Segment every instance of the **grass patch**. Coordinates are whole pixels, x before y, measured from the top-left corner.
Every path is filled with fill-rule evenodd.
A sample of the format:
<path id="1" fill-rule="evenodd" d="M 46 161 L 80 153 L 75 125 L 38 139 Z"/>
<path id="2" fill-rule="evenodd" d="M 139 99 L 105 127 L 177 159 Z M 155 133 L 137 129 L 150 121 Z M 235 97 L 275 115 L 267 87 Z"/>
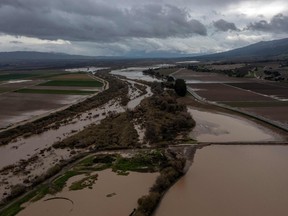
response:
<path id="1" fill-rule="evenodd" d="M 95 175 L 89 175 L 89 176 L 84 178 L 79 181 L 77 181 L 73 183 L 72 184 L 69 188 L 69 190 L 81 190 L 86 188 L 90 188 L 91 189 L 93 185 L 98 178 L 98 174 L 93 174 Z"/>
<path id="2" fill-rule="evenodd" d="M 84 80 L 82 81 L 91 80 L 93 81 L 93 77 L 92 79 L 89 75 L 88 77 L 88 73 L 84 72 L 80 72 L 78 73 L 73 73 L 59 74 L 61 75 L 51 77 L 51 80 L 69 80 L 67 81 L 71 80 L 71 81 L 73 80 L 77 81 Z"/>
<path id="3" fill-rule="evenodd" d="M 26 79 L 32 77 L 36 76 L 34 75 L 36 74 L 28 74 L 14 73 L 16 74 L 12 73 L 14 74 L 8 74 L 0 75 L 0 81 L 7 81 L 11 80 Z"/>
<path id="4" fill-rule="evenodd" d="M 120 174 L 127 173 L 127 171 L 146 172 L 154 172 L 158 170 L 160 166 L 164 165 L 161 163 L 166 159 L 164 155 L 159 151 L 153 151 L 149 153 L 146 152 L 137 154 L 131 158 L 128 158 L 118 157 L 114 164 L 112 166 L 112 170 L 116 172 L 120 172 Z"/>
<path id="5" fill-rule="evenodd" d="M 65 90 L 47 89 L 21 89 L 14 92 L 20 93 L 24 93 L 41 94 L 59 94 L 76 95 L 87 95 L 95 93 L 97 91 L 90 91 L 72 90 Z"/>
<path id="6" fill-rule="evenodd" d="M 41 86 L 70 86 L 91 87 L 102 87 L 103 85 L 104 84 L 96 80 L 53 80 L 45 83 L 39 84 Z"/>
<path id="7" fill-rule="evenodd" d="M 55 193 L 60 192 L 64 187 L 65 186 L 67 181 L 72 177 L 78 175 L 83 174 L 83 173 L 76 171 L 70 170 L 72 171 L 67 171 L 65 174 L 53 181 L 51 188 L 54 194 Z"/>
<path id="8" fill-rule="evenodd" d="M 54 71 L 52 72 L 47 72 L 47 74 L 42 74 L 37 76 L 38 79 L 53 79 L 57 77 L 70 74 L 71 73 L 67 72 L 59 71 L 58 73 Z"/>

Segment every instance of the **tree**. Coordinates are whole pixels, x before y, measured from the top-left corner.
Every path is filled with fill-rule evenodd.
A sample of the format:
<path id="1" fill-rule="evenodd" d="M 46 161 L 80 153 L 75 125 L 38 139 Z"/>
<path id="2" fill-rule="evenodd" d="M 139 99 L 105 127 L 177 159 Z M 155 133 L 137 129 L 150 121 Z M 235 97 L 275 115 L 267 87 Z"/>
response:
<path id="1" fill-rule="evenodd" d="M 176 93 L 180 96 L 185 96 L 187 91 L 187 89 L 185 81 L 182 79 L 176 79 L 174 87 Z"/>

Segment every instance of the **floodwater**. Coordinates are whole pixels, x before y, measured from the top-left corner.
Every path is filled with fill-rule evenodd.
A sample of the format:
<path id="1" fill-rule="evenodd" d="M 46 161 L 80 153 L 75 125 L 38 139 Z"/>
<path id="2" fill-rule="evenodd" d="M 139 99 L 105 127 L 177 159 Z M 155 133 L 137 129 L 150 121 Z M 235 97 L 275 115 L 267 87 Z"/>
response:
<path id="1" fill-rule="evenodd" d="M 64 216 L 68 215 L 71 216 L 78 216 L 83 215 L 88 216 L 92 215 L 111 216 L 117 215 L 118 216 L 127 216 L 132 212 L 134 208 L 137 208 L 137 200 L 141 197 L 149 192 L 149 188 L 153 185 L 159 173 L 140 173 L 132 172 L 127 176 L 118 175 L 110 170 L 105 170 L 98 173 L 98 179 L 94 184 L 92 189 L 86 189 L 75 191 L 69 191 L 67 187 L 61 192 L 53 196 L 46 196 L 41 200 L 30 204 L 22 211 L 17 215 L 22 216 L 40 215 L 43 216 L 59 215 Z M 70 179 L 67 183 L 68 186 L 74 181 L 80 180 L 78 176 L 77 176 Z M 45 201 L 46 200 L 53 197 L 59 197 L 62 199 L 57 199 Z"/>
<path id="2" fill-rule="evenodd" d="M 172 66 L 176 66 L 175 65 L 165 64 L 158 64 L 160 65 L 155 65 L 147 67 L 131 67 L 122 69 L 114 70 L 113 70 L 109 73 L 116 75 L 120 75 L 125 77 L 129 79 L 137 80 L 141 80 L 145 81 L 154 82 L 154 81 L 159 82 L 160 80 L 151 76 L 145 75 L 143 73 L 144 70 L 152 69 L 163 68 Z"/>
<path id="3" fill-rule="evenodd" d="M 81 114 L 81 116 L 72 120 L 69 124 L 59 127 L 58 129 L 45 131 L 44 133 L 26 138 L 21 138 L 16 141 L 4 146 L 0 146 L 0 169 L 4 167 L 12 164 L 23 159 L 27 159 L 31 157 L 31 155 L 38 153 L 42 150 L 50 147 L 56 142 L 68 137 L 81 130 L 93 123 L 98 124 L 103 119 L 110 113 L 120 113 L 125 111 L 125 110 L 116 100 L 112 100 L 107 103 L 99 107 Z M 148 86 L 146 86 L 147 93 L 141 96 L 137 95 L 128 103 L 127 108 L 134 109 L 144 98 L 152 95 L 151 88 Z M 130 81 L 133 85 L 137 82 Z"/>
<path id="4" fill-rule="evenodd" d="M 132 86 L 133 88 L 136 83 L 143 86 L 146 86 L 146 91 L 147 93 L 141 96 L 139 94 L 141 93 L 139 93 L 134 96 L 133 97 L 133 93 L 129 93 L 130 97 L 130 101 L 128 102 L 127 107 L 128 109 L 132 110 L 141 103 L 142 100 L 153 95 L 152 90 L 151 92 L 151 87 L 150 87 L 146 85 L 140 84 L 131 80 L 128 80 L 128 81 Z M 129 90 L 131 89 L 130 87 Z"/>
<path id="5" fill-rule="evenodd" d="M 117 70 L 113 70 L 109 73 L 116 75 L 120 75 L 130 79 L 136 80 L 140 80 L 149 81 L 149 82 L 160 81 L 159 80 L 150 76 L 144 75 L 142 71 L 149 69 L 149 67 L 130 67 L 132 68 L 128 68 Z"/>
<path id="6" fill-rule="evenodd" d="M 71 152 L 66 150 L 64 151 L 60 149 L 52 149 L 48 151 L 49 147 L 53 145 L 54 143 L 70 136 L 85 128 L 91 124 L 97 124 L 108 115 L 111 113 L 120 113 L 125 111 L 125 108 L 121 106 L 117 100 L 112 100 L 102 106 L 83 113 L 80 116 L 73 119 L 67 124 L 60 126 L 58 129 L 45 131 L 44 133 L 26 138 L 18 138 L 16 141 L 4 146 L 0 146 L 0 169 L 1 169 L 9 165 L 15 164 L 19 165 L 22 164 L 23 160 L 27 160 L 36 155 L 39 156 L 37 160 L 30 162 L 24 171 L 30 173 L 29 177 L 30 181 L 35 176 L 39 176 L 46 172 L 51 166 L 53 166 L 60 161 L 68 159 Z M 2 200 L 5 194 L 10 192 L 10 186 L 18 184 L 22 184 L 27 177 L 27 174 L 14 174 L 13 172 L 9 172 L 9 174 L 1 177 L 0 180 L 0 200 Z M 139 90 L 128 88 L 132 96 L 127 108 L 132 109 L 138 105 L 144 98 L 152 94 L 150 87 L 146 86 L 147 94 L 140 96 Z M 140 138 L 141 140 L 141 131 L 139 131 Z M 43 155 L 43 150 L 46 150 L 44 156 Z M 134 85 L 136 82 L 131 81 Z M 8 184 L 1 184 L 5 182 Z"/>
<path id="7" fill-rule="evenodd" d="M 196 126 L 191 133 L 190 136 L 200 142 L 215 142 L 213 143 L 222 142 L 260 142 L 277 141 L 281 141 L 281 137 L 276 133 L 253 122 L 238 116 L 231 115 L 223 113 L 214 112 L 210 112 L 203 110 L 198 110 L 188 106 L 188 110 L 196 122 Z"/>
<path id="8" fill-rule="evenodd" d="M 287 187 L 288 177 L 288 146 L 258 146 L 209 146 L 197 151 L 195 156 L 194 161 L 187 174 L 174 185 L 167 193 L 161 203 L 154 216 L 196 215 L 201 216 L 277 216 L 288 215 L 288 191 Z"/>
<path id="9" fill-rule="evenodd" d="M 50 147 L 56 142 L 61 140 L 83 129 L 92 123 L 97 124 L 103 119 L 104 119 L 109 112 L 124 112 L 124 109 L 116 102 L 112 100 L 106 104 L 98 108 L 89 111 L 82 114 L 79 118 L 75 118 L 70 124 L 62 126 L 55 130 L 48 130 L 41 134 L 32 136 L 27 138 L 21 138 L 16 141 L 0 147 L 0 169 L 4 167 L 12 164 L 23 159 L 27 159 L 31 157 L 31 155 L 38 153 L 42 150 Z"/>
<path id="10" fill-rule="evenodd" d="M 91 67 L 87 66 L 89 67 L 77 68 L 67 69 L 64 71 L 71 72 L 96 72 L 100 70 L 109 69 L 111 68 L 109 67 Z"/>

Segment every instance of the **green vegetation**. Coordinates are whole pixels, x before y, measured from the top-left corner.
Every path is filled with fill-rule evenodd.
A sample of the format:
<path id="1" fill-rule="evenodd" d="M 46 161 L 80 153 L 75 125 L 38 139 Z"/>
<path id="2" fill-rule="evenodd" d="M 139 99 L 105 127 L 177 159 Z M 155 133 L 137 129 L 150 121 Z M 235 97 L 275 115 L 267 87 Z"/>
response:
<path id="1" fill-rule="evenodd" d="M 60 192 L 64 187 L 65 186 L 67 181 L 72 177 L 77 175 L 82 174 L 82 173 L 72 170 L 70 171 L 68 171 L 63 175 L 58 178 L 52 182 L 52 184 L 51 188 L 54 194 L 55 193 Z"/>
<path id="2" fill-rule="evenodd" d="M 41 86 L 72 86 L 89 87 L 102 87 L 103 85 L 104 84 L 96 80 L 53 80 L 51 81 L 47 81 L 49 82 L 38 84 Z"/>
<path id="3" fill-rule="evenodd" d="M 54 79 L 52 78 L 57 77 L 59 76 L 71 74 L 70 72 L 64 72 L 60 70 L 61 71 L 52 71 L 42 72 L 45 74 L 40 74 L 36 77 L 34 78 L 41 79 Z"/>
<path id="4" fill-rule="evenodd" d="M 35 76 L 35 74 L 17 73 L 10 73 L 12 74 L 8 74 L 0 75 L 0 81 L 7 81 L 12 80 L 25 79 L 30 78 L 34 76 Z"/>
<path id="5" fill-rule="evenodd" d="M 97 91 L 91 91 L 73 90 L 66 90 L 48 89 L 21 89 L 14 92 L 20 93 L 24 93 L 41 94 L 60 94 L 77 95 L 87 95 L 95 93 Z"/>
<path id="6" fill-rule="evenodd" d="M 95 175 L 90 175 L 78 181 L 72 183 L 72 184 L 69 188 L 69 190 L 81 190 L 88 187 L 89 188 L 91 188 L 93 184 L 94 184 L 98 177 L 98 174 L 93 174 Z"/>
<path id="7" fill-rule="evenodd" d="M 146 172 L 154 172 L 158 170 L 162 165 L 163 167 L 163 163 L 167 160 L 163 153 L 163 152 L 156 150 L 148 153 L 146 152 L 137 154 L 131 158 L 128 158 L 118 157 L 114 164 L 112 166 L 113 171 L 121 171 L 125 172 L 129 171 Z"/>
<path id="8" fill-rule="evenodd" d="M 187 91 L 187 89 L 185 81 L 182 79 L 176 79 L 174 87 L 175 91 L 178 95 L 183 97 L 184 96 L 186 95 Z"/>

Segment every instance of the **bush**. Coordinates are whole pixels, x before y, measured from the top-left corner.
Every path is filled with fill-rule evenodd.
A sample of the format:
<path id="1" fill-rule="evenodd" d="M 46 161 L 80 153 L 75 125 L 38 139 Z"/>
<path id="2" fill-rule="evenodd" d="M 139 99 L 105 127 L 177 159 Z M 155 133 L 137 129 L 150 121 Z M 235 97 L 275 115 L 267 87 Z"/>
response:
<path id="1" fill-rule="evenodd" d="M 138 200 L 138 204 L 139 206 L 137 211 L 139 216 L 139 213 L 142 213 L 142 215 L 151 215 L 151 214 L 157 206 L 159 201 L 160 201 L 161 195 L 159 193 L 155 192 L 151 192 L 149 195 L 146 195 L 142 197 Z"/>

